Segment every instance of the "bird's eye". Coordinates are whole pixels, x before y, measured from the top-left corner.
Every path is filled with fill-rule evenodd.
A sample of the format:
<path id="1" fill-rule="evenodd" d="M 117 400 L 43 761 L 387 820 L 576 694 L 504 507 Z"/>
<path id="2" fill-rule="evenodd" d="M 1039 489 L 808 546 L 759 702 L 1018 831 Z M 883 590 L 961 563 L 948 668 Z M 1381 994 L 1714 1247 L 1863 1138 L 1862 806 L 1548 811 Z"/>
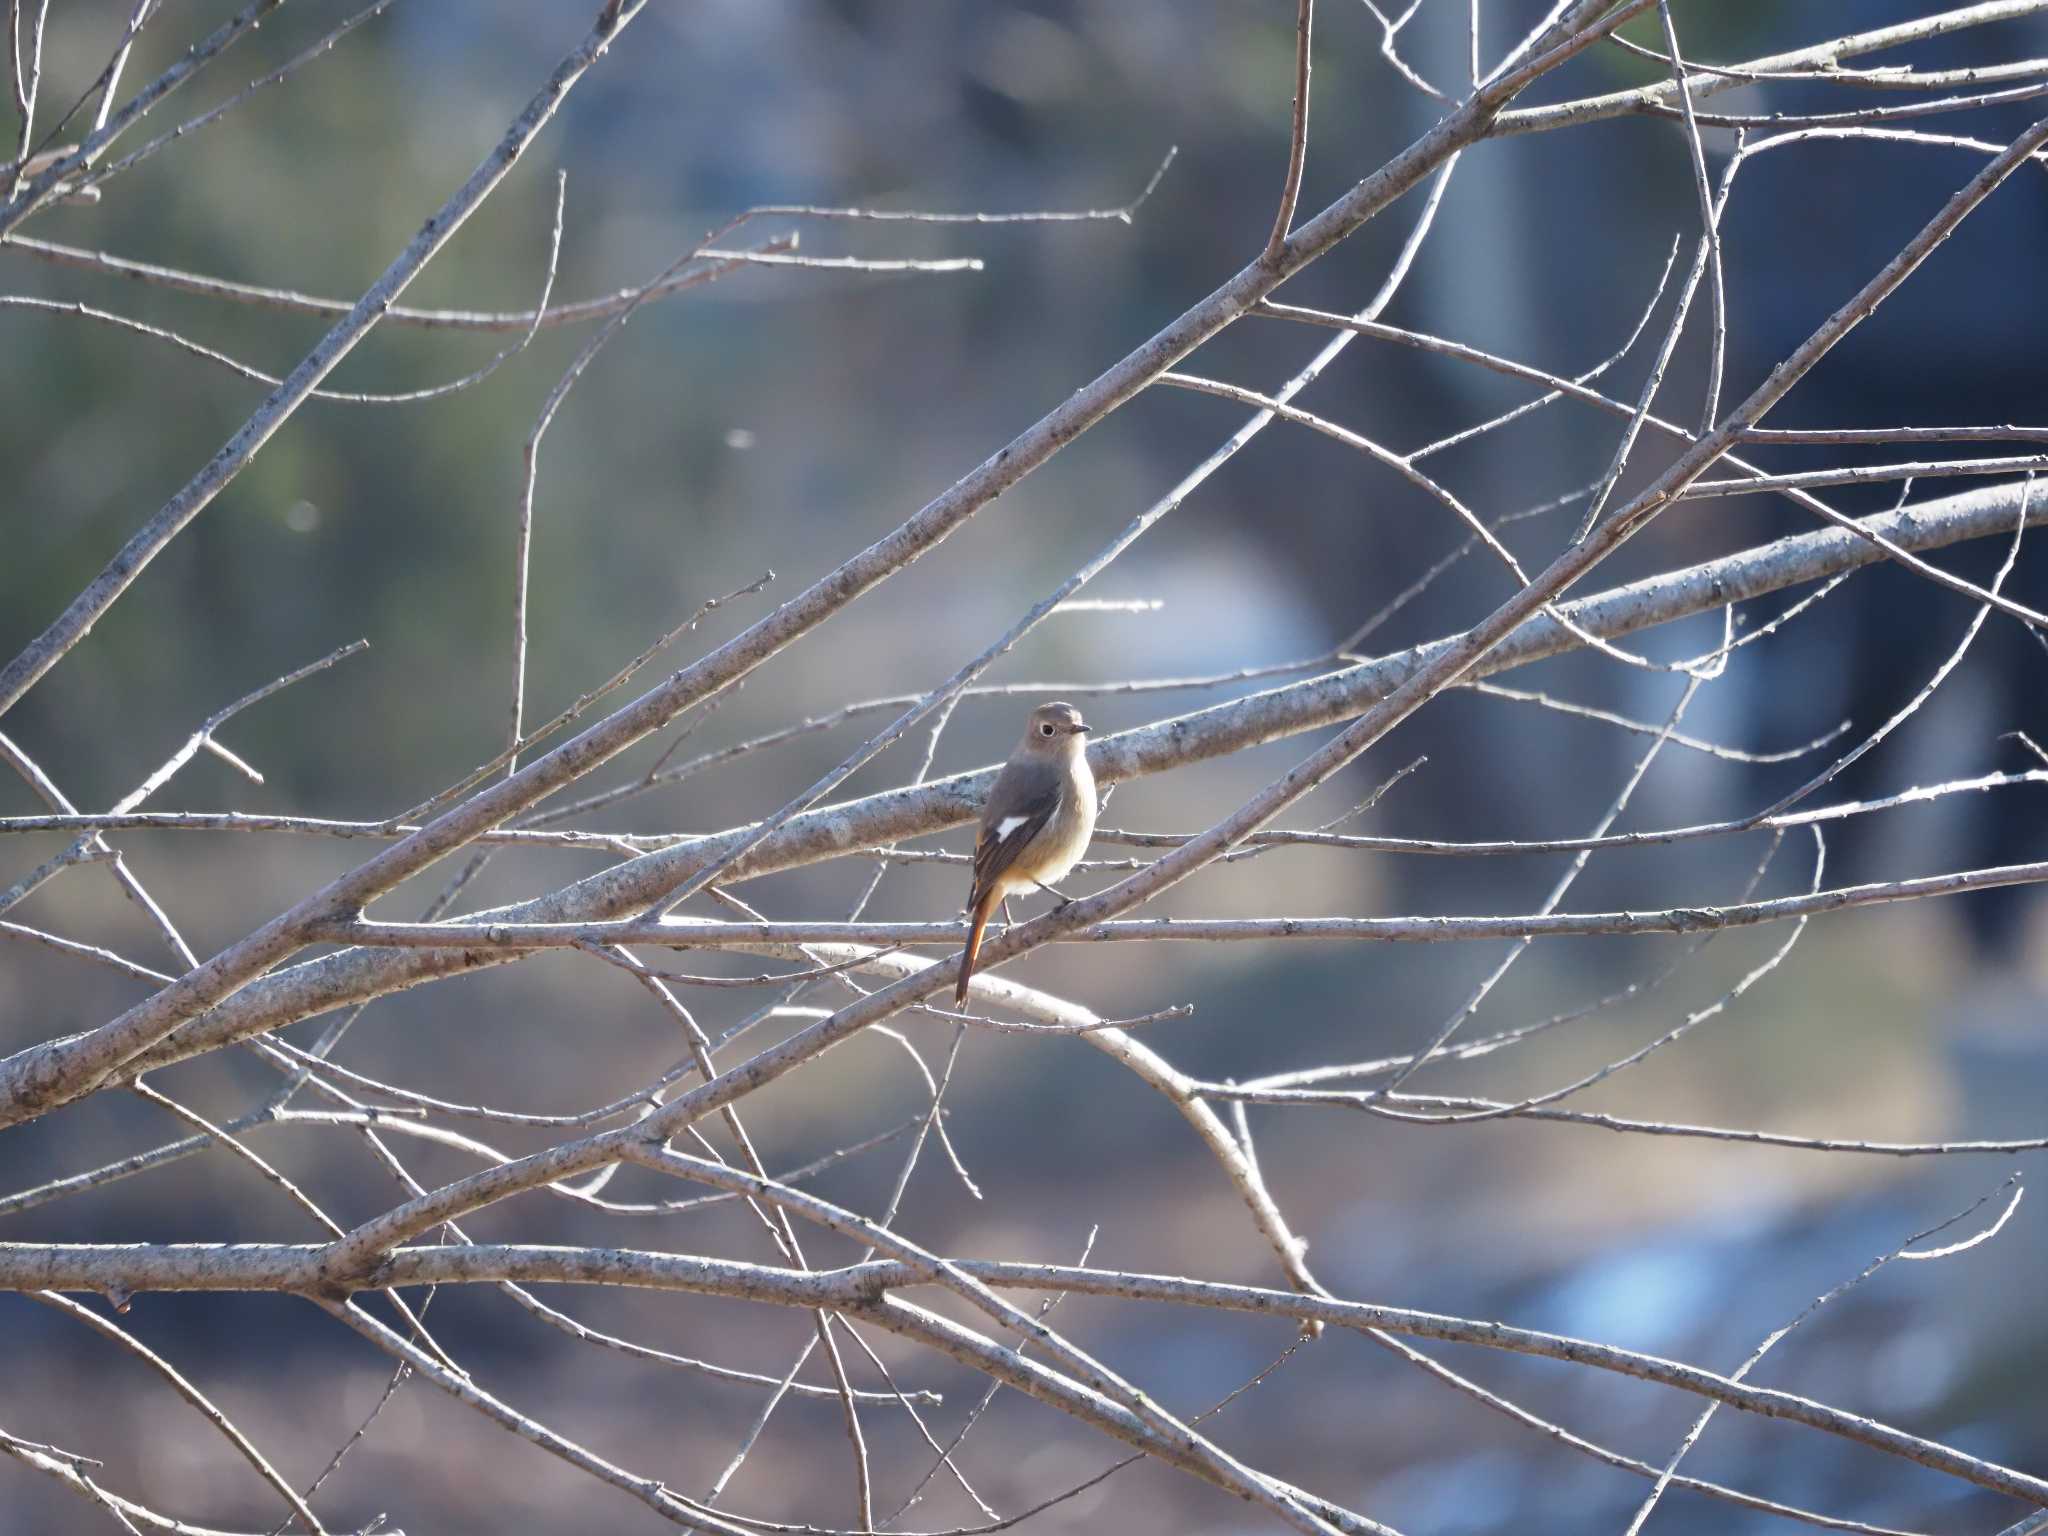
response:
<path id="1" fill-rule="evenodd" d="M 1055 731 L 1055 727 L 1049 722 L 1042 722 L 1039 728 L 1041 735 L 1049 737 L 1053 735 Z"/>

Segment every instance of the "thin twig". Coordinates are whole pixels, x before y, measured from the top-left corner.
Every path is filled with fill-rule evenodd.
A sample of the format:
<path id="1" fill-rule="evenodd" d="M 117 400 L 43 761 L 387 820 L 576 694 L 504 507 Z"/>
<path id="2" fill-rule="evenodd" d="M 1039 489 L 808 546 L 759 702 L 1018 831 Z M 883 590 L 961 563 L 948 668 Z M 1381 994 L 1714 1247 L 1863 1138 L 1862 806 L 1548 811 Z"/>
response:
<path id="1" fill-rule="evenodd" d="M 1282 251 L 1293 224 L 1304 172 L 1310 99 L 1311 54 L 1314 0 L 1297 0 L 1295 76 L 1288 157 L 1278 211 L 1266 245 L 1266 253 L 1269 258 L 1277 257 Z"/>

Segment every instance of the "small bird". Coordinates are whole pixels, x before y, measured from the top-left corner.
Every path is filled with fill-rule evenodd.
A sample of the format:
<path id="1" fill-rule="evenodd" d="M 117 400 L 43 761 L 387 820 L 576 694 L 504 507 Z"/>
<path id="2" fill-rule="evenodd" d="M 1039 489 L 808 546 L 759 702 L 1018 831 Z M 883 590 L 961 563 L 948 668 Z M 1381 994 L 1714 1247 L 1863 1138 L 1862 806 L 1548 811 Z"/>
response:
<path id="1" fill-rule="evenodd" d="M 78 145 L 68 144 L 31 155 L 15 169 L 14 175 L 0 178 L 0 197 L 9 193 L 8 183 L 17 180 L 21 183 L 32 181 L 60 161 L 76 153 Z M 70 181 L 60 181 L 52 186 L 46 195 L 50 199 L 83 202 L 96 202 L 100 200 L 100 189 L 96 187 L 79 189 Z"/>
<path id="2" fill-rule="evenodd" d="M 987 922 L 998 904 L 1035 886 L 1061 896 L 1052 886 L 1080 860 L 1092 836 L 1098 808 L 1095 780 L 1086 758 L 1084 739 L 1090 729 L 1072 704 L 1051 701 L 1031 711 L 1022 739 L 993 784 L 981 815 L 970 901 L 971 929 L 960 967 L 954 1001 L 964 1004 Z"/>

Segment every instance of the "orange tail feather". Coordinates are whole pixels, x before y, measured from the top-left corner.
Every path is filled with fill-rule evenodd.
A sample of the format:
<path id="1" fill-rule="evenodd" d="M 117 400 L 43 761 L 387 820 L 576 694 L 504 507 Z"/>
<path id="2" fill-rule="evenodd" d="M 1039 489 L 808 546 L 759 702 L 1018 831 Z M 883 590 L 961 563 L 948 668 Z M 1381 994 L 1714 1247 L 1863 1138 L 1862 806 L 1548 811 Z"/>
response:
<path id="1" fill-rule="evenodd" d="M 974 905 L 969 938 L 962 957 L 955 994 L 956 1006 L 964 1004 L 968 996 L 970 981 L 983 939 L 985 928 L 997 903 L 997 897 L 992 892 Z"/>

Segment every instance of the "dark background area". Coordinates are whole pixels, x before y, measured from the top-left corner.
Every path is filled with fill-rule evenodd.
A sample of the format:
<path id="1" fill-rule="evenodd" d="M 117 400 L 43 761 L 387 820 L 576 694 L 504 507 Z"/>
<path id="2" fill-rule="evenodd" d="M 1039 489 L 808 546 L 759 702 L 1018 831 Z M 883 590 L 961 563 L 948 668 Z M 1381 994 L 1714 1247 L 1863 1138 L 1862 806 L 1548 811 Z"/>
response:
<path id="1" fill-rule="evenodd" d="M 1277 0 L 1090 0 L 1024 5 L 711 0 L 651 7 L 405 303 L 527 308 L 541 289 L 557 168 L 569 173 L 557 300 L 642 282 L 738 210 L 761 202 L 994 211 L 1117 207 L 1180 151 L 1135 221 L 975 227 L 756 220 L 746 240 L 799 226 L 805 253 L 982 258 L 977 274 L 751 270 L 638 313 L 567 400 L 540 460 L 528 720 L 573 700 L 708 597 L 778 574 L 667 653 L 675 666 L 842 562 L 1243 265 L 1270 226 L 1286 149 L 1294 8 Z M 505 729 L 521 442 L 588 329 L 559 329 L 471 391 L 405 409 L 310 402 L 4 724 L 80 806 L 111 805 L 221 704 L 360 635 L 371 650 L 255 708 L 222 733 L 264 785 L 201 755 L 152 806 L 378 818 L 420 801 L 498 750 Z M 1268 1178 L 1335 1293 L 1557 1330 L 1728 1370 L 1811 1298 L 2041 1157 L 1860 1160 L 1532 1123 L 1427 1129 L 1327 1111 L 1253 1112 Z M 316 64 L 26 234 L 221 276 L 354 299 L 485 153 L 595 8 L 402 0 Z M 1821 919 L 1782 969 L 1708 1026 L 1582 1100 L 1620 1114 L 1892 1141 L 2041 1135 L 2044 906 L 2028 889 Z M 1206 674 L 1318 657 L 1464 537 L 1440 506 L 1343 446 L 1285 424 L 1271 429 L 1089 588 L 1157 611 L 1055 615 L 988 678 L 1056 685 Z M 971 1034 L 948 1097 L 978 1203 L 928 1148 L 901 1225 L 946 1252 L 1066 1261 L 1099 1225 L 1094 1263 L 1277 1284 L 1271 1255 L 1179 1116 L 1085 1043 Z M 1620 347 L 1697 208 L 1681 131 L 1632 117 L 1472 149 L 1389 319 L 1570 374 Z M 934 687 L 1237 428 L 1241 407 L 1155 388 L 722 703 L 683 750 L 708 750 L 864 699 Z M 142 337 L 18 309 L 0 313 L 0 654 L 17 652 L 248 416 L 263 388 Z M 1489 1413 L 1356 1337 L 1330 1335 L 1215 1422 L 1234 1452 L 1412 1533 L 1621 1529 L 1646 1486 Z M 2048 1471 L 2048 1323 L 2037 1300 L 2048 1227 L 2028 1201 L 1994 1243 L 1942 1263 L 1891 1265 L 1780 1344 L 1754 1377 L 2029 1470 Z M 1060 946 L 1013 969 L 1112 1018 L 1195 1002 L 1150 1042 L 1190 1073 L 1243 1077 L 1416 1047 L 1499 961 L 1502 947 Z M 2048 179 L 2017 175 L 1770 418 L 1776 427 L 2048 420 Z M 337 1059 L 428 1093 L 563 1113 L 627 1093 L 675 1059 L 672 1029 L 625 978 L 558 956 L 376 1002 Z M 1876 270 L 1983 161 L 1961 149 L 1821 141 L 1758 157 L 1725 220 L 1731 403 Z M 1459 839 L 1581 835 L 1617 794 L 1646 739 L 1495 697 L 1441 698 L 1295 814 L 1326 821 L 1426 753 L 1360 830 Z M 214 1525 L 275 1523 L 265 1490 L 138 1364 L 55 1312 L 0 1296 L 0 1428 L 104 1458 L 108 1486 Z M 1704 688 L 1683 729 L 1762 752 L 1880 723 L 1922 687 L 1970 619 L 1967 600 L 1890 567 L 1865 571 Z M 699 1493 L 730 1455 L 761 1394 L 573 1345 L 479 1288 L 435 1299 L 436 1332 L 490 1387 L 634 1470 Z M 416 1382 L 404 1387 L 322 1496 L 336 1530 L 386 1509 L 407 1531 L 656 1530 L 660 1522 Z M 387 1366 L 360 1341 L 290 1300 L 146 1296 L 124 1321 L 212 1392 L 302 1487 L 377 1400 Z M 1404 859 L 1295 849 L 1203 874 L 1155 905 L 1160 914 L 1520 912 L 1541 904 L 1565 859 Z M 1919 1531 L 1994 1530 L 2016 1507 L 1823 1435 L 1723 1410 L 1685 1468 L 1773 1497 Z M 2007 732 L 2048 740 L 2037 640 L 1998 616 L 1920 715 L 1823 794 L 1836 801 L 2034 762 Z M 204 956 L 366 855 L 363 843 L 128 833 L 116 840 Z M 0 1223 L 1 1240 L 307 1240 L 311 1230 L 235 1160 L 214 1155 Z M 1322 208 L 1439 115 L 1383 62 L 1369 11 L 1324 0 L 1303 213 Z M 1660 990 L 1418 1087 L 1514 1096 L 1565 1082 L 1708 1005 L 1784 939 L 1768 928 L 1722 936 Z M 1057 1321 L 1179 1412 L 1202 1410 L 1287 1346 L 1284 1326 L 1071 1298 Z M 1519 403 L 1530 389 L 1452 361 L 1361 339 L 1301 402 L 1402 452 Z M 2043 857 L 2043 794 L 2030 787 L 1830 826 L 1829 885 Z M 770 1168 L 790 1167 L 919 1113 L 925 1090 L 898 1047 L 865 1038 L 750 1103 Z M 0 288 L 111 307 L 285 372 L 325 323 L 59 268 L 0 244 Z M 1562 403 L 1429 464 L 1487 518 L 1560 496 L 1606 468 L 1618 423 Z M 1543 1361 L 1439 1349 L 1446 1362 L 1586 1436 L 1661 1463 L 1698 1400 Z M 589 825 L 646 832 L 719 830 L 767 813 L 839 761 L 878 714 L 627 802 Z M 787 1368 L 808 1320 L 669 1295 L 550 1295 L 593 1325 L 766 1373 Z M 765 1517 L 842 1524 L 852 1499 L 836 1407 L 787 1404 L 733 1486 L 734 1506 Z M 1115 1448 L 1004 1392 L 962 1460 L 1004 1514 L 1107 1465 Z M 1662 969 L 1681 940 L 1595 939 L 1537 945 L 1467 1027 L 1480 1034 L 1577 1006 Z M 1764 850 L 1754 836 L 1596 857 L 1564 905 L 1578 911 L 1733 900 Z M 0 1053 L 104 1020 L 139 993 L 62 955 L 0 947 Z M 1673 7 L 1688 53 L 1728 62 L 1921 13 L 1915 4 L 1692 3 Z M 1263 1520 L 1177 1473 L 1141 1466 L 1038 1518 L 1042 1531 L 1259 1530 Z M 161 1142 L 179 1128 L 128 1099 L 84 1104 L 0 1137 L 3 1193 Z M 1749 766 L 1669 747 L 1619 827 L 1712 821 L 1765 806 L 1828 759 Z M 533 1198 L 477 1219 L 479 1240 L 613 1242 L 767 1259 L 759 1231 L 730 1207 L 627 1229 Z M 1297 739 L 1123 787 L 1104 823 L 1155 831 L 1206 827 L 1310 749 Z M 1792 504 L 1750 496 L 1679 508 L 1601 570 L 1598 588 L 1807 528 Z M 328 382 L 341 390 L 415 390 L 480 367 L 510 339 L 383 328 Z M 23 904 L 20 919 L 162 965 L 162 945 L 99 869 L 78 868 Z M 262 1147 L 345 1222 L 394 1198 L 357 1142 L 273 1130 Z M 1378 287 L 1422 205 L 1411 195 L 1283 291 L 1286 301 L 1354 310 Z M 1501 680 L 1661 723 L 1681 680 L 1578 655 Z M 1469 558 L 1372 634 L 1375 653 L 1463 628 L 1511 590 L 1499 566 Z M 293 54 L 347 12 L 295 4 L 148 121 L 164 127 Z M 44 101 L 67 103 L 101 65 L 127 6 L 59 2 L 50 15 Z M 1251 318 L 1185 366 L 1276 389 L 1327 335 Z M 778 917 L 843 917 L 873 866 L 844 860 L 758 881 L 745 896 Z M 102 1517 L 13 1462 L 0 1464 L 0 1533 L 81 1530 Z M 208 1114 L 238 1114 L 274 1082 L 253 1059 L 223 1055 L 166 1073 L 164 1087 Z M 2040 16 L 1916 45 L 1903 57 L 1932 70 L 2048 54 Z M 999 759 L 1027 700 L 967 700 L 937 748 L 939 774 Z M 554 852 L 496 858 L 463 899 L 470 910 L 558 886 L 597 865 Z M 870 914 L 931 919 L 958 910 L 957 866 L 892 869 Z M 1435 3 L 1403 35 L 1409 61 L 1446 86 L 1461 78 L 1463 8 Z M 1098 730 L 1137 726 L 1262 684 L 1080 699 Z M 228 8 L 204 3 L 152 23 L 125 76 L 132 92 Z M 872 1413 L 880 1504 L 894 1509 L 926 1453 L 898 1415 Z M 896 1175 L 901 1142 L 817 1178 L 820 1192 L 875 1214 Z M 1536 91 L 1540 102 L 1646 82 L 1654 66 L 1604 48 Z M 1791 85 L 1716 96 L 1716 112 L 1843 110 L 1869 94 Z M 1763 1532 L 1796 1527 L 1673 1491 L 1656 1529 Z M 956 1367 L 879 1344 L 900 1381 L 944 1389 L 951 1429 L 981 1388 Z M 2038 100 L 1925 125 L 2004 144 L 2040 112 Z M 1958 454 L 1875 447 L 1754 453 L 1774 469 Z M 1697 318 L 1659 407 L 1693 420 L 1705 373 Z M 1485 0 L 1482 48 L 1494 58 L 1544 7 Z M 1716 645 L 1718 616 L 1630 642 L 1660 660 Z M 1568 538 L 1579 504 L 1508 531 L 1525 562 Z M 974 1523 L 973 1506 L 936 1479 L 912 1528 Z M 1603 388 L 1633 402 L 1670 302 Z M 860 772 L 848 795 L 907 781 L 923 735 Z M 1759 890 L 1805 889 L 1813 845 L 1792 838 Z M 2048 606 L 2048 559 L 2024 548 L 2007 593 Z M 8 882 L 64 845 L 17 836 L 4 849 Z M 434 870 L 376 908 L 412 918 L 447 876 Z M 755 999 L 713 992 L 699 1014 L 715 1035 Z M 1826 494 L 1845 512 L 1890 505 L 1891 485 Z M 420 1178 L 458 1177 L 472 1160 L 420 1149 Z M 2004 550 L 1935 557 L 1982 581 Z M 936 1061 L 951 1029 L 927 1018 L 906 1031 Z M 665 737 L 622 759 L 605 783 L 646 770 Z M 1647 438 L 1624 486 L 1669 461 Z M 9 777 L 0 815 L 42 809 Z"/>

